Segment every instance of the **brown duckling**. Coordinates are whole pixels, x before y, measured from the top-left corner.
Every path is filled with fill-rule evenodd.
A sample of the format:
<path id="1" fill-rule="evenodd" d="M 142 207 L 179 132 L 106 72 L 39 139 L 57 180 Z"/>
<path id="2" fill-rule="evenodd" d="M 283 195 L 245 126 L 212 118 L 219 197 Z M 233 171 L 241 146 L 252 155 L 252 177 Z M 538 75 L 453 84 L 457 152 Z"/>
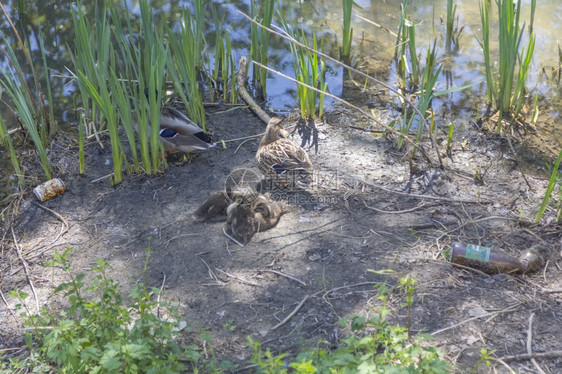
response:
<path id="1" fill-rule="evenodd" d="M 252 209 L 254 213 L 256 222 L 258 223 L 257 232 L 262 232 L 270 229 L 277 225 L 279 221 L 282 214 L 285 213 L 284 206 L 280 203 L 269 200 L 269 196 L 267 193 L 266 195 L 260 194 L 252 203 Z"/>
<path id="2" fill-rule="evenodd" d="M 218 192 L 220 193 L 215 193 L 209 196 L 197 210 L 193 214 L 193 219 L 198 222 L 209 221 L 218 221 L 226 219 L 228 206 L 233 202 L 228 195 L 223 192 Z"/>
<path id="3" fill-rule="evenodd" d="M 227 207 L 227 232 L 236 240 L 243 244 L 245 244 L 249 242 L 257 230 L 258 225 L 256 221 L 255 216 L 249 204 L 246 204 L 242 202 L 234 202 Z"/>

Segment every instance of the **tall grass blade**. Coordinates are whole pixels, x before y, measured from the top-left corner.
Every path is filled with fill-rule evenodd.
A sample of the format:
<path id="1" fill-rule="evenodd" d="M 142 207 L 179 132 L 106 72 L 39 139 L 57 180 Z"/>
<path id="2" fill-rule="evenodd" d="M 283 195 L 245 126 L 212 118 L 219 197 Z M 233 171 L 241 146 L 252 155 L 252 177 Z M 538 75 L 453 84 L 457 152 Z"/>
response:
<path id="1" fill-rule="evenodd" d="M 545 212 L 551 197 L 552 192 L 557 182 L 561 183 L 558 176 L 558 172 L 562 158 L 562 149 L 561 149 L 552 171 L 548 186 L 544 197 L 542 202 L 535 217 L 535 222 L 539 222 Z M 559 214 L 558 218 L 559 222 L 561 217 Z M 561 189 L 562 192 L 562 186 Z"/>
<path id="2" fill-rule="evenodd" d="M 21 187 L 25 187 L 25 179 L 19 163 L 19 161 L 12 142 L 6 126 L 2 117 L 0 115 L 0 144 L 2 144 L 7 148 L 9 152 L 12 165 L 15 173 L 18 179 L 18 182 Z"/>

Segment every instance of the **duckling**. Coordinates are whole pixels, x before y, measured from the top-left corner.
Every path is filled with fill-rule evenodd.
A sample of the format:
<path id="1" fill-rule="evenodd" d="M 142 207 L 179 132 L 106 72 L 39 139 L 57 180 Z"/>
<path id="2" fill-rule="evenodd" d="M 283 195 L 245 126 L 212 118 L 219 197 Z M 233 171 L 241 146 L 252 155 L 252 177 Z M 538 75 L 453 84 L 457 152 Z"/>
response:
<path id="1" fill-rule="evenodd" d="M 215 193 L 208 197 L 203 203 L 193 214 L 193 219 L 198 222 L 209 221 L 218 221 L 226 219 L 227 211 L 228 206 L 233 202 L 225 192 L 218 192 L 220 193 Z"/>
<path id="2" fill-rule="evenodd" d="M 260 168 L 264 174 L 278 184 L 283 185 L 288 182 L 293 186 L 300 188 L 306 188 L 311 183 L 313 168 L 312 164 L 306 151 L 301 147 L 288 138 L 288 132 L 280 126 L 282 119 L 274 116 L 269 122 L 264 135 L 260 142 L 256 156 L 257 161 Z"/>
<path id="3" fill-rule="evenodd" d="M 256 232 L 257 230 L 257 223 L 254 214 L 249 205 L 242 202 L 234 202 L 227 207 L 227 231 L 232 235 L 234 239 L 244 244 L 248 243 Z"/>
<path id="4" fill-rule="evenodd" d="M 267 193 L 266 195 L 260 194 L 252 203 L 252 209 L 255 215 L 255 219 L 258 225 L 257 232 L 262 232 L 270 229 L 277 225 L 280 219 L 281 215 L 285 213 L 284 206 L 280 203 L 272 201 L 269 201 L 269 196 Z"/>

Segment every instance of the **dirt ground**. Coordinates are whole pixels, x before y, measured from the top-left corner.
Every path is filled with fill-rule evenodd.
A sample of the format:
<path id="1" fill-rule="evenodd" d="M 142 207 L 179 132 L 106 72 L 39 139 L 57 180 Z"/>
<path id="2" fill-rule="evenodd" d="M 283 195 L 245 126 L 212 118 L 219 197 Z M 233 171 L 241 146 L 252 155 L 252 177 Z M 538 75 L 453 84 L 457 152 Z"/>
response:
<path id="1" fill-rule="evenodd" d="M 70 259 L 75 273 L 86 271 L 100 257 L 111 262 L 110 270 L 125 294 L 144 267 L 146 246 L 151 248 L 149 285 L 165 289 L 165 299 L 176 303 L 189 324 L 211 332 L 214 354 L 245 366 L 251 354 L 245 337 L 250 335 L 275 352 L 295 353 L 299 348 L 320 338 L 334 342 L 347 333 L 335 324 L 343 316 L 372 314 L 377 303 L 375 285 L 385 282 L 392 287 L 407 273 L 418 281 L 412 313 L 412 331 L 434 334 L 431 344 L 441 348 L 456 372 L 466 372 L 478 361 L 482 347 L 494 350 L 496 358 L 527 353 L 529 318 L 533 315 L 531 346 L 534 354 L 562 350 L 562 228 L 549 210 L 542 225 L 531 223 L 548 183 L 544 175 L 538 172 L 543 159 L 528 157 L 525 179 L 502 139 L 469 129 L 456 139 L 450 158 L 445 153 L 445 135 L 438 140 L 445 168 L 431 167 L 418 154 L 412 177 L 406 155 L 395 147 L 393 140 L 348 127 L 366 125 L 344 109 L 335 109 L 327 116 L 325 124 L 319 124 L 318 152 L 309 151 L 317 173 L 315 186 L 300 196 L 289 196 L 289 210 L 274 229 L 257 234 L 244 248 L 224 236 L 222 222 L 196 223 L 191 213 L 213 192 L 221 191 L 231 171 L 245 167 L 259 173 L 254 157 L 259 137 L 227 142 L 183 165 L 170 164 L 164 174 L 156 176 L 127 176 L 119 186 L 111 186 L 109 178 L 93 181 L 112 172 L 109 142 L 104 140 L 105 150 L 94 142 L 88 145 L 85 176 L 78 175 L 77 151 L 63 142 L 54 144 L 51 154 L 57 174 L 69 187 L 64 194 L 41 204 L 64 218 L 68 227 L 53 213 L 39 207 L 32 192 L 25 194 L 12 228 L 28 266 L 41 305 L 58 303 L 49 294 L 64 277 L 52 277 L 44 265 L 55 251 L 74 247 Z M 455 241 L 493 246 L 515 256 L 534 246 L 544 257 L 545 265 L 536 273 L 524 275 L 488 275 L 452 266 L 442 254 Z M 237 139 L 261 133 L 266 126 L 244 108 L 230 112 L 209 112 L 208 125 L 214 139 Z M 16 288 L 31 292 L 16 251 L 8 221 L 4 225 L 0 264 L 0 289 L 12 310 L 17 302 L 7 294 Z M 15 355 L 22 352 L 24 329 L 0 302 L 0 347 Z M 391 321 L 406 326 L 405 296 L 397 293 L 390 298 Z M 536 359 L 546 373 L 562 373 L 562 356 Z M 539 372 L 529 360 L 505 361 L 517 373 Z M 502 363 L 493 363 L 493 369 L 481 367 L 480 372 L 509 372 Z M 435 160 L 435 152 L 427 142 L 424 149 Z M 387 269 L 395 271 L 386 275 L 371 272 Z M 280 326 L 276 326 L 294 311 L 293 317 Z M 302 307 L 295 308 L 308 296 Z"/>

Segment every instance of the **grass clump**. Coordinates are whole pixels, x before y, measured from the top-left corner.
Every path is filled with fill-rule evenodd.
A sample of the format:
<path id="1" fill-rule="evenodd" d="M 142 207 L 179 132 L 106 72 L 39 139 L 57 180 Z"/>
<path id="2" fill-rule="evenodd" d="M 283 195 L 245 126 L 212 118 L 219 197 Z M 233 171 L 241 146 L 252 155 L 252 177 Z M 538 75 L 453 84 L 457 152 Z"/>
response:
<path id="1" fill-rule="evenodd" d="M 29 45 L 24 43 L 4 6 L 0 4 L 1 9 L 13 32 L 16 42 L 10 40 L 6 34 L 2 33 L 0 40 L 2 42 L 1 55 L 4 59 L 0 65 L 0 84 L 7 97 L 5 98 L 0 97 L 0 101 L 30 137 L 40 160 L 40 163 L 47 180 L 52 178 L 52 170 L 50 162 L 47 156 L 48 135 L 55 132 L 55 128 L 52 113 L 52 105 L 47 105 L 38 75 L 30 56 L 31 55 Z M 2 120 L 0 126 L 0 143 L 4 143 L 8 149 L 14 170 L 17 175 L 20 186 L 24 187 L 25 181 L 19 161 L 6 127 Z M 45 68 L 45 52 L 43 42 L 40 35 L 38 38 Z M 51 99 L 50 86 L 48 83 L 48 97 Z M 22 54 L 25 62 L 20 62 L 19 58 Z M 48 82 L 48 72 L 46 78 Z"/>
<path id="2" fill-rule="evenodd" d="M 181 321 L 175 308 L 153 299 L 162 291 L 139 281 L 129 294 L 130 302 L 126 302 L 119 292 L 117 283 L 107 275 L 108 263 L 101 260 L 90 270 L 91 280 L 86 286 L 86 274 L 73 275 L 67 257 L 71 248 L 61 254 L 57 253 L 50 266 L 62 269 L 69 275 L 71 281 L 60 284 L 53 293 L 62 295 L 71 304 L 69 309 L 56 313 L 44 307 L 37 315 L 24 308 L 24 313 L 28 318 L 26 324 L 31 331 L 26 336 L 26 342 L 31 353 L 27 360 L 12 360 L 1 369 L 12 370 L 23 367 L 39 372 L 81 373 L 170 373 L 197 372 L 200 359 L 199 348 L 195 345 L 182 346 L 176 339 Z M 20 308 L 25 306 L 26 293 L 13 291 L 12 295 L 21 301 Z M 219 366 L 205 367 L 205 372 L 220 372 Z M 142 274 L 146 275 L 150 252 L 147 248 L 146 263 Z M 163 319 L 157 316 L 157 309 L 167 318 Z M 215 365 L 215 361 L 209 360 L 209 364 Z"/>
<path id="3" fill-rule="evenodd" d="M 293 360 L 287 354 L 273 355 L 270 350 L 263 351 L 260 343 L 249 339 L 250 345 L 254 352 L 252 361 L 259 369 L 259 373 L 277 373 L 281 374 L 293 372 L 305 373 L 420 373 L 444 374 L 449 373 L 448 366 L 445 361 L 441 360 L 438 350 L 432 347 L 422 347 L 421 342 L 425 337 L 409 338 L 409 328 L 389 324 L 388 317 L 391 311 L 387 306 L 391 291 L 386 285 L 380 285 L 378 291 L 379 306 L 375 308 L 373 316 L 366 318 L 355 316 L 340 320 L 340 327 L 349 329 L 349 336 L 339 342 L 335 349 L 331 349 L 331 343 L 320 341 L 315 349 L 302 349 Z M 400 285 L 392 290 L 399 290 L 405 294 L 405 303 L 408 309 L 408 322 L 413 298 L 413 293 L 415 282 L 411 277 L 405 277 L 400 280 Z"/>
<path id="4" fill-rule="evenodd" d="M 498 119 L 496 131 L 500 132 L 503 128 L 503 119 L 509 120 L 508 129 L 512 125 L 519 115 L 528 94 L 526 90 L 525 85 L 535 46 L 535 36 L 533 32 L 533 24 L 536 5 L 536 0 L 531 0 L 531 8 L 530 23 L 528 29 L 528 42 L 526 47 L 522 47 L 522 41 L 525 25 L 520 26 L 521 0 L 515 3 L 511 0 L 497 0 L 499 28 L 499 53 L 497 69 L 493 68 L 490 53 L 489 0 L 484 0 L 480 5 L 480 10 L 482 29 L 482 39 L 478 39 L 484 54 L 485 67 L 487 86 L 487 99 L 489 104 L 493 106 L 498 113 Z"/>
<path id="5" fill-rule="evenodd" d="M 293 60 L 293 66 L 296 80 L 310 86 L 315 87 L 324 92 L 328 90 L 328 84 L 325 80 L 326 70 L 326 63 L 315 53 L 292 43 L 290 44 Z M 297 84 L 297 98 L 301 114 L 301 118 L 313 122 L 317 115 L 320 119 L 323 116 L 325 95 L 300 84 Z M 279 12 L 286 34 L 305 46 L 310 47 L 304 32 L 304 30 L 293 32 L 290 27 L 285 21 Z M 312 50 L 318 50 L 318 43 L 315 35 L 313 35 L 312 46 Z M 323 39 L 320 40 L 320 51 L 323 51 Z"/>

